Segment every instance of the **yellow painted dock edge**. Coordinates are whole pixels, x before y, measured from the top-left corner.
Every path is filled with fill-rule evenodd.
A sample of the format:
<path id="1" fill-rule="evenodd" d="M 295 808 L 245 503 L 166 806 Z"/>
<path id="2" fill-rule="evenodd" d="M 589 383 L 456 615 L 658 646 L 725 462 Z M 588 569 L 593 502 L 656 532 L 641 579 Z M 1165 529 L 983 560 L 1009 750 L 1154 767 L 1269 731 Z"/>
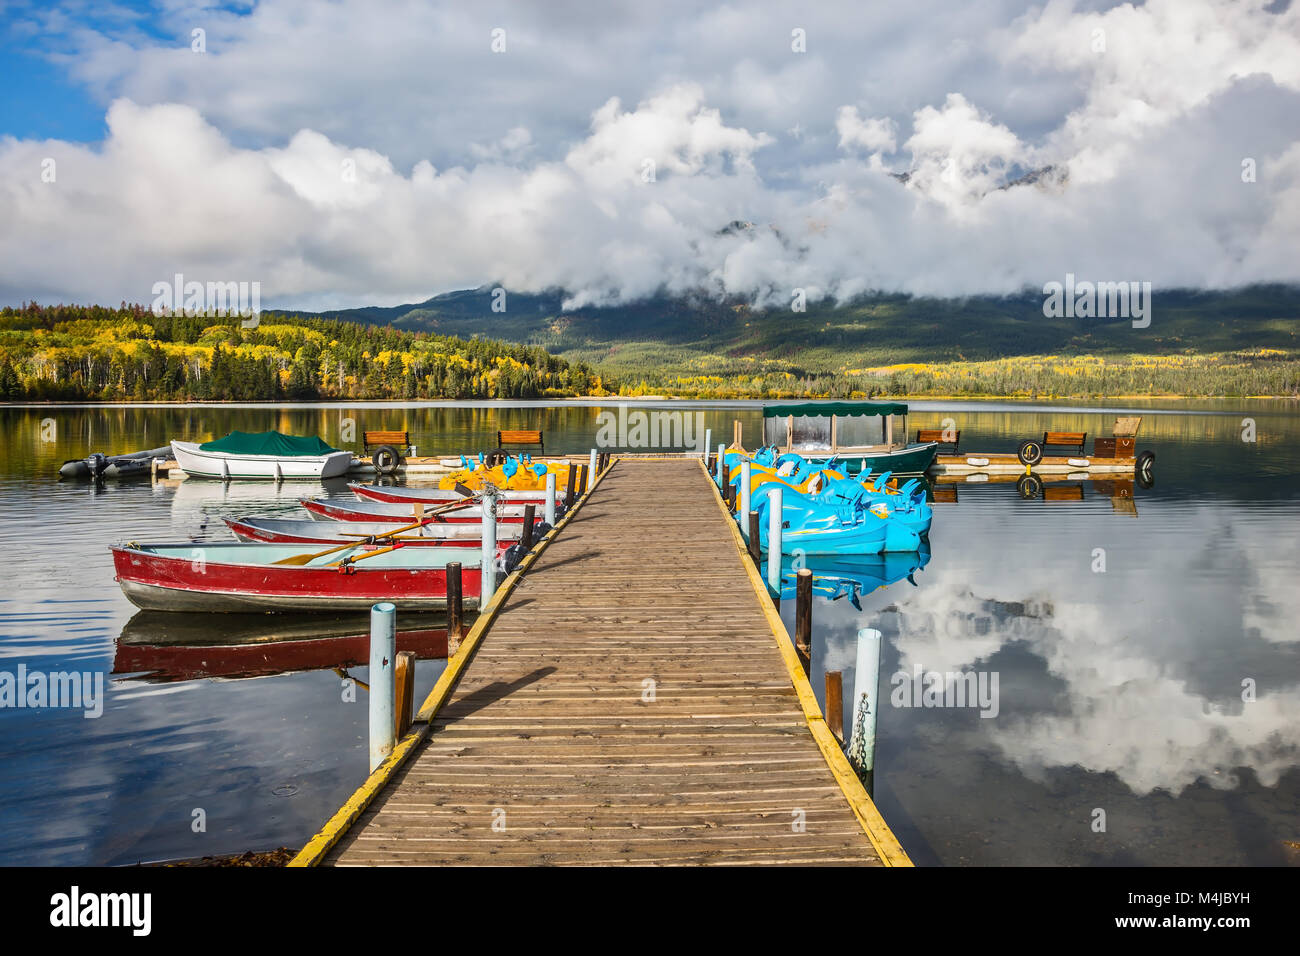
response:
<path id="1" fill-rule="evenodd" d="M 286 866 L 292 867 L 310 867 L 318 865 L 383 789 L 421 741 L 429 735 L 433 718 L 446 702 L 501 607 L 522 576 L 536 561 L 552 540 L 567 524 L 608 474 L 616 459 L 612 459 L 609 467 L 597 477 L 591 488 L 581 496 L 559 522 L 543 537 L 498 588 L 493 597 L 481 611 L 456 653 L 450 660 L 414 718 L 415 728 L 396 744 L 393 751 Z"/>
<path id="2" fill-rule="evenodd" d="M 769 595 L 767 585 L 750 559 L 747 546 L 737 524 L 722 498 L 705 463 L 701 460 L 701 468 L 715 495 L 715 500 L 729 527 L 742 562 L 768 622 L 805 715 L 809 728 L 835 779 L 883 864 L 887 866 L 910 867 L 914 865 L 899 843 L 862 784 L 826 723 L 810 683 L 799 660 L 788 632 Z"/>

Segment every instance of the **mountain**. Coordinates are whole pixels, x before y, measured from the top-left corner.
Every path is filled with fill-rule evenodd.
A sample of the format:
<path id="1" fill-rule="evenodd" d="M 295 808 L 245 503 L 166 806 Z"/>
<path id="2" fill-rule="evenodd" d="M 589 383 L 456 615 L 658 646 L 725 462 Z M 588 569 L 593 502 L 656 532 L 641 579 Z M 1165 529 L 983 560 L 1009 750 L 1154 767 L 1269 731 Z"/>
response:
<path id="1" fill-rule="evenodd" d="M 1184 356 L 1278 349 L 1289 358 L 1300 357 L 1300 287 L 1263 285 L 1226 291 L 1158 290 L 1153 295 L 1150 327 L 1138 329 L 1127 319 L 1045 317 L 1042 294 L 956 299 L 935 299 L 876 294 L 847 305 L 809 304 L 807 311 L 756 310 L 743 303 L 663 296 L 630 305 L 563 310 L 564 293 L 505 294 L 505 311 L 493 311 L 493 286 L 454 292 L 409 305 L 327 312 L 322 317 L 470 338 L 477 337 L 541 346 L 551 353 L 606 368 L 621 380 L 696 373 L 723 375 L 781 372 L 800 378 L 911 363 L 986 362 L 1023 356 Z"/>

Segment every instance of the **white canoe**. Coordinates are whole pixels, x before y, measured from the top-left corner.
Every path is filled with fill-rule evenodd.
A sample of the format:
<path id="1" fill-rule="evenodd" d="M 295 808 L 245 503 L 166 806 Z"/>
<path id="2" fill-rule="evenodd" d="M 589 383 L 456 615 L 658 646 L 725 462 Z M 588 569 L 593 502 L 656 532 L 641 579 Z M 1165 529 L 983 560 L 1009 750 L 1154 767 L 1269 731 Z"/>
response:
<path id="1" fill-rule="evenodd" d="M 351 464 L 354 455 L 348 451 L 338 451 L 320 456 L 284 456 L 241 454 L 201 450 L 198 444 L 173 440 L 170 444 L 177 463 L 188 476 L 233 480 L 251 479 L 258 480 L 317 480 L 345 475 Z"/>

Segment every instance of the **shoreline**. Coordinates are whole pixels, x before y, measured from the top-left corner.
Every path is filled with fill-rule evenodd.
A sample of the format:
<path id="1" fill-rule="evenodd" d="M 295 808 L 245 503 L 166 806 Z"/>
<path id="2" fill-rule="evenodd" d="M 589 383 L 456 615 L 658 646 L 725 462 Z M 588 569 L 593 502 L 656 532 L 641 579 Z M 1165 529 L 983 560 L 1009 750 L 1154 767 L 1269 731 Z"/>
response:
<path id="1" fill-rule="evenodd" d="M 67 401 L 0 401 L 0 408 L 111 408 L 254 407 L 299 408 L 366 406 L 401 408 L 420 407 L 536 407 L 685 402 L 722 405 L 736 403 L 846 401 L 856 400 L 831 396 L 727 397 L 659 395 L 622 396 L 610 395 L 548 399 L 451 399 L 447 398 L 381 399 L 328 399 L 294 402 L 270 399 L 183 401 L 113 401 L 109 402 Z M 997 395 L 937 394 L 875 395 L 862 401 L 925 402 L 943 401 L 960 402 L 1020 402 L 1024 403 L 1089 402 L 1105 403 L 1147 401 L 1159 402 L 1188 401 L 1283 401 L 1300 402 L 1300 395 L 1202 395 L 1161 393 L 1095 396 L 1058 394 L 1033 396 L 1021 394 Z"/>

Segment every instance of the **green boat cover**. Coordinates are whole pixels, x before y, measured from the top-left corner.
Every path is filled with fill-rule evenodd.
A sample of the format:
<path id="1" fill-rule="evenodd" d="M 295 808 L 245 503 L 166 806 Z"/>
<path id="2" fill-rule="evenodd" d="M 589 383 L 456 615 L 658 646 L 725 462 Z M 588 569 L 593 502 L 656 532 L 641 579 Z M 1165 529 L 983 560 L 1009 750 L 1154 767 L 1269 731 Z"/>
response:
<path id="1" fill-rule="evenodd" d="M 337 451 L 317 436 L 300 436 L 286 435 L 274 430 L 255 433 L 233 431 L 223 438 L 200 444 L 199 449 L 204 451 L 283 457 L 297 457 L 322 456 Z"/>
<path id="2" fill-rule="evenodd" d="M 867 416 L 907 415 L 909 407 L 903 403 L 858 401 L 860 402 L 817 402 L 793 404 L 769 405 L 763 408 L 764 418 L 785 417 L 813 417 L 838 416 L 842 417 Z"/>

